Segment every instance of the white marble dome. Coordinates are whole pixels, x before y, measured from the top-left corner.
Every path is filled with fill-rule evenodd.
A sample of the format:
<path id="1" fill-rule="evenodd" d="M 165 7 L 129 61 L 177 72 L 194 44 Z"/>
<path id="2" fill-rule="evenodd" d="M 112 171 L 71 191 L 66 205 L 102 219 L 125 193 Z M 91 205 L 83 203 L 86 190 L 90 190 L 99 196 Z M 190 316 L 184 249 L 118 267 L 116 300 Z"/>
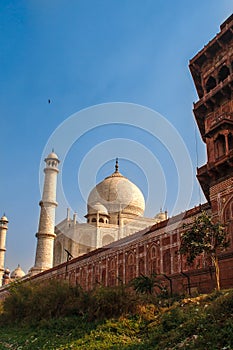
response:
<path id="1" fill-rule="evenodd" d="M 108 212 L 105 206 L 102 204 L 98 202 L 97 203 L 89 207 L 89 211 L 88 214 L 96 214 L 98 212 L 99 214 L 108 215 Z"/>
<path id="2" fill-rule="evenodd" d="M 13 279 L 21 278 L 25 276 L 25 273 L 20 266 L 19 264 L 11 273 L 10 277 Z"/>
<path id="3" fill-rule="evenodd" d="M 116 162 L 116 168 L 115 172 L 111 175 L 107 177 L 101 182 L 95 186 L 93 190 L 90 193 L 88 199 L 88 204 L 87 208 L 90 215 L 92 209 L 97 203 L 101 203 L 107 210 L 109 215 L 119 212 L 135 216 L 141 216 L 144 214 L 145 206 L 145 202 L 144 197 L 140 189 L 133 183 L 128 179 L 121 174 L 118 170 L 118 162 Z"/>
<path id="4" fill-rule="evenodd" d="M 58 160 L 58 158 L 57 154 L 53 151 L 45 158 L 48 159 Z"/>
<path id="5" fill-rule="evenodd" d="M 4 214 L 0 219 L 0 221 L 5 222 L 9 223 L 8 222 L 8 220 L 6 216 Z"/>

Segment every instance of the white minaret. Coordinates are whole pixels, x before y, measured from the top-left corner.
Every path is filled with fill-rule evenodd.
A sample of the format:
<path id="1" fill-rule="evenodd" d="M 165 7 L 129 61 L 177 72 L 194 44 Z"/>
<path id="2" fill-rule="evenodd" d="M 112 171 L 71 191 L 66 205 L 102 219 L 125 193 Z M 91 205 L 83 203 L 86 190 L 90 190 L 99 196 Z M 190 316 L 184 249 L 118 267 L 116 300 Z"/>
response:
<path id="1" fill-rule="evenodd" d="M 6 235 L 8 228 L 8 220 L 6 216 L 4 215 L 3 215 L 0 220 L 0 288 L 3 284 L 4 266 L 5 254 L 6 250 L 5 246 L 6 240 Z"/>
<path id="2" fill-rule="evenodd" d="M 45 160 L 46 166 L 44 170 L 45 175 L 43 193 L 41 202 L 39 204 L 41 208 L 40 214 L 39 225 L 38 231 L 36 235 L 37 239 L 37 245 L 36 252 L 35 263 L 34 267 L 30 271 L 33 275 L 48 269 L 53 266 L 53 255 L 55 232 L 54 234 L 55 220 L 55 210 L 57 206 L 56 198 L 57 176 L 59 171 L 58 168 L 59 160 L 57 155 L 53 152 L 47 156 Z"/>

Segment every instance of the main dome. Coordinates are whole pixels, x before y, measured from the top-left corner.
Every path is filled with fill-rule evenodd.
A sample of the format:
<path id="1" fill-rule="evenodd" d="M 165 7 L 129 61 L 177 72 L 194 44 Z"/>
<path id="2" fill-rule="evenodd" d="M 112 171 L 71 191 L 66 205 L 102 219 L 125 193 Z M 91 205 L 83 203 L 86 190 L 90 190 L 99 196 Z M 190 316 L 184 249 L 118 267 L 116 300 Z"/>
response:
<path id="1" fill-rule="evenodd" d="M 111 213 L 116 213 L 120 212 L 124 214 L 127 214 L 135 216 L 141 216 L 144 214 L 145 206 L 145 202 L 144 197 L 140 189 L 133 183 L 121 174 L 118 170 L 118 161 L 116 161 L 115 172 L 111 175 L 107 177 L 101 182 L 95 186 L 93 190 L 90 193 L 88 199 L 88 213 L 90 213 L 92 207 L 97 203 L 101 203 L 107 210 L 111 217 Z"/>

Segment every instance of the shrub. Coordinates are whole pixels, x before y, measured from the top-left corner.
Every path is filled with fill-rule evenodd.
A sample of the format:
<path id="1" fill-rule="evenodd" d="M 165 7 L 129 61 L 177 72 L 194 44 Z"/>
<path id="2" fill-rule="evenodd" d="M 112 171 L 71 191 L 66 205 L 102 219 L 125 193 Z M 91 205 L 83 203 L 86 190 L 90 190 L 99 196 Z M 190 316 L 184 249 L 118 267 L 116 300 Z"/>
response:
<path id="1" fill-rule="evenodd" d="M 130 293 L 125 286 L 121 285 L 122 286 L 110 287 L 104 287 L 102 286 L 98 287 L 91 292 L 90 293 L 90 298 L 91 302 L 88 310 L 88 314 L 90 319 L 100 319 L 119 316 L 123 314 L 135 312 L 136 308 L 136 302 L 133 294 Z"/>
<path id="2" fill-rule="evenodd" d="M 99 286 L 93 290 L 88 292 L 83 291 L 80 286 L 73 287 L 68 285 L 65 281 L 51 280 L 40 284 L 30 283 L 17 283 L 11 286 L 9 290 L 9 295 L 5 300 L 3 304 L 3 314 L 2 321 L 10 323 L 23 321 L 28 323 L 32 322 L 37 323 L 42 320 L 74 315 L 79 316 L 84 316 L 91 320 L 96 320 L 112 317 L 116 317 L 128 313 L 132 313 L 136 311 L 136 304 L 135 295 L 128 290 L 123 285 L 115 287 L 105 287 Z"/>
<path id="3" fill-rule="evenodd" d="M 51 280 L 41 284 L 25 283 L 19 283 L 12 285 L 9 291 L 10 293 L 3 303 L 3 315 L 5 320 L 11 322 L 17 322 L 21 321 L 36 322 L 42 319 L 49 319 L 55 317 L 65 316 L 74 312 L 78 313 L 78 307 L 80 303 L 77 303 L 77 300 L 80 300 L 81 290 L 77 288 L 71 288 L 67 283 L 55 280 Z"/>

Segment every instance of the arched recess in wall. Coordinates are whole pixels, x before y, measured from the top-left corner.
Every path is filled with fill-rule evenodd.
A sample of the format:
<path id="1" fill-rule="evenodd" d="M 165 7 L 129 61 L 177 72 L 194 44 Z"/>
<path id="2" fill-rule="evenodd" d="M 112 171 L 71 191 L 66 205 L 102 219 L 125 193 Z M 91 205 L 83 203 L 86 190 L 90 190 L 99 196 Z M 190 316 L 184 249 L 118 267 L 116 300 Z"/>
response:
<path id="1" fill-rule="evenodd" d="M 123 265 L 121 262 L 118 267 L 118 279 L 122 284 L 123 282 Z"/>
<path id="2" fill-rule="evenodd" d="M 144 275 L 145 273 L 145 261 L 143 257 L 139 259 L 139 275 Z"/>
<path id="3" fill-rule="evenodd" d="M 127 263 L 126 267 L 127 273 L 127 282 L 131 281 L 135 276 L 135 270 L 136 266 L 135 261 L 135 257 L 133 252 L 130 252 L 127 257 Z"/>
<path id="4" fill-rule="evenodd" d="M 95 263 L 93 267 L 93 280 L 95 283 L 99 283 L 100 281 L 99 270 L 100 272 L 100 265 L 99 263 Z"/>
<path id="5" fill-rule="evenodd" d="M 219 134 L 216 138 L 214 142 L 215 158 L 217 159 L 225 155 L 226 151 L 225 136 L 221 134 Z"/>
<path id="6" fill-rule="evenodd" d="M 206 84 L 206 91 L 207 93 L 211 91 L 216 85 L 216 79 L 212 76 L 210 76 L 207 81 Z"/>
<path id="7" fill-rule="evenodd" d="M 110 286 L 112 286 L 116 285 L 116 260 L 114 256 L 112 259 L 111 258 L 108 265 L 109 265 L 108 269 L 109 267 L 108 280 L 109 278 L 108 282 L 109 287 Z"/>
<path id="8" fill-rule="evenodd" d="M 55 266 L 61 263 L 61 260 L 62 256 L 61 258 L 62 248 L 61 244 L 58 240 L 55 244 L 54 255 L 54 264 Z"/>
<path id="9" fill-rule="evenodd" d="M 111 235 L 107 234 L 103 236 L 102 241 L 102 246 L 104 246 L 113 242 L 114 240 L 114 239 Z"/>
<path id="10" fill-rule="evenodd" d="M 84 267 L 81 267 L 80 272 L 80 284 L 84 287 L 86 284 L 87 271 L 85 270 L 87 270 L 86 266 L 82 266 Z"/>
<path id="11" fill-rule="evenodd" d="M 169 250 L 167 251 L 163 254 L 163 272 L 166 274 L 171 274 L 171 255 Z"/>
<path id="12" fill-rule="evenodd" d="M 173 272 L 178 272 L 179 270 L 179 255 L 178 250 L 176 247 L 173 251 Z"/>
<path id="13" fill-rule="evenodd" d="M 102 269 L 101 278 L 101 283 L 104 287 L 106 284 L 106 269 L 104 268 Z"/>
<path id="14" fill-rule="evenodd" d="M 228 238 L 229 238 L 231 248 L 233 245 L 233 196 L 228 199 L 228 200 L 225 204 L 222 211 L 222 216 L 226 229 L 229 234 Z M 230 234 L 231 232 L 231 236 Z"/>
<path id="15" fill-rule="evenodd" d="M 230 76 L 230 71 L 228 67 L 225 65 L 223 65 L 220 69 L 218 73 L 218 81 L 220 82 L 224 81 L 227 77 L 229 74 Z"/>
<path id="16" fill-rule="evenodd" d="M 93 278 L 93 265 L 91 264 L 89 264 L 87 270 L 88 268 L 87 279 L 88 289 L 90 290 L 92 288 Z"/>
<path id="17" fill-rule="evenodd" d="M 82 234 L 79 239 L 79 253 L 85 253 L 89 251 L 90 251 L 90 250 L 92 246 L 92 237 L 90 233 L 84 233 L 86 234 Z"/>
<path id="18" fill-rule="evenodd" d="M 116 261 L 115 257 L 114 257 L 110 259 L 109 264 L 109 270 L 113 270 L 116 269 Z"/>
<path id="19" fill-rule="evenodd" d="M 149 271 L 151 274 L 156 273 L 160 273 L 160 252 L 158 246 L 154 244 L 153 243 L 149 250 L 149 256 L 150 258 L 148 262 L 149 267 Z"/>
<path id="20" fill-rule="evenodd" d="M 223 217 L 224 223 L 226 223 L 233 218 L 233 196 L 228 199 L 228 200 L 225 204 L 223 208 Z"/>
<path id="21" fill-rule="evenodd" d="M 152 259 L 156 257 L 156 248 L 153 244 L 150 250 L 150 254 L 151 258 Z"/>

